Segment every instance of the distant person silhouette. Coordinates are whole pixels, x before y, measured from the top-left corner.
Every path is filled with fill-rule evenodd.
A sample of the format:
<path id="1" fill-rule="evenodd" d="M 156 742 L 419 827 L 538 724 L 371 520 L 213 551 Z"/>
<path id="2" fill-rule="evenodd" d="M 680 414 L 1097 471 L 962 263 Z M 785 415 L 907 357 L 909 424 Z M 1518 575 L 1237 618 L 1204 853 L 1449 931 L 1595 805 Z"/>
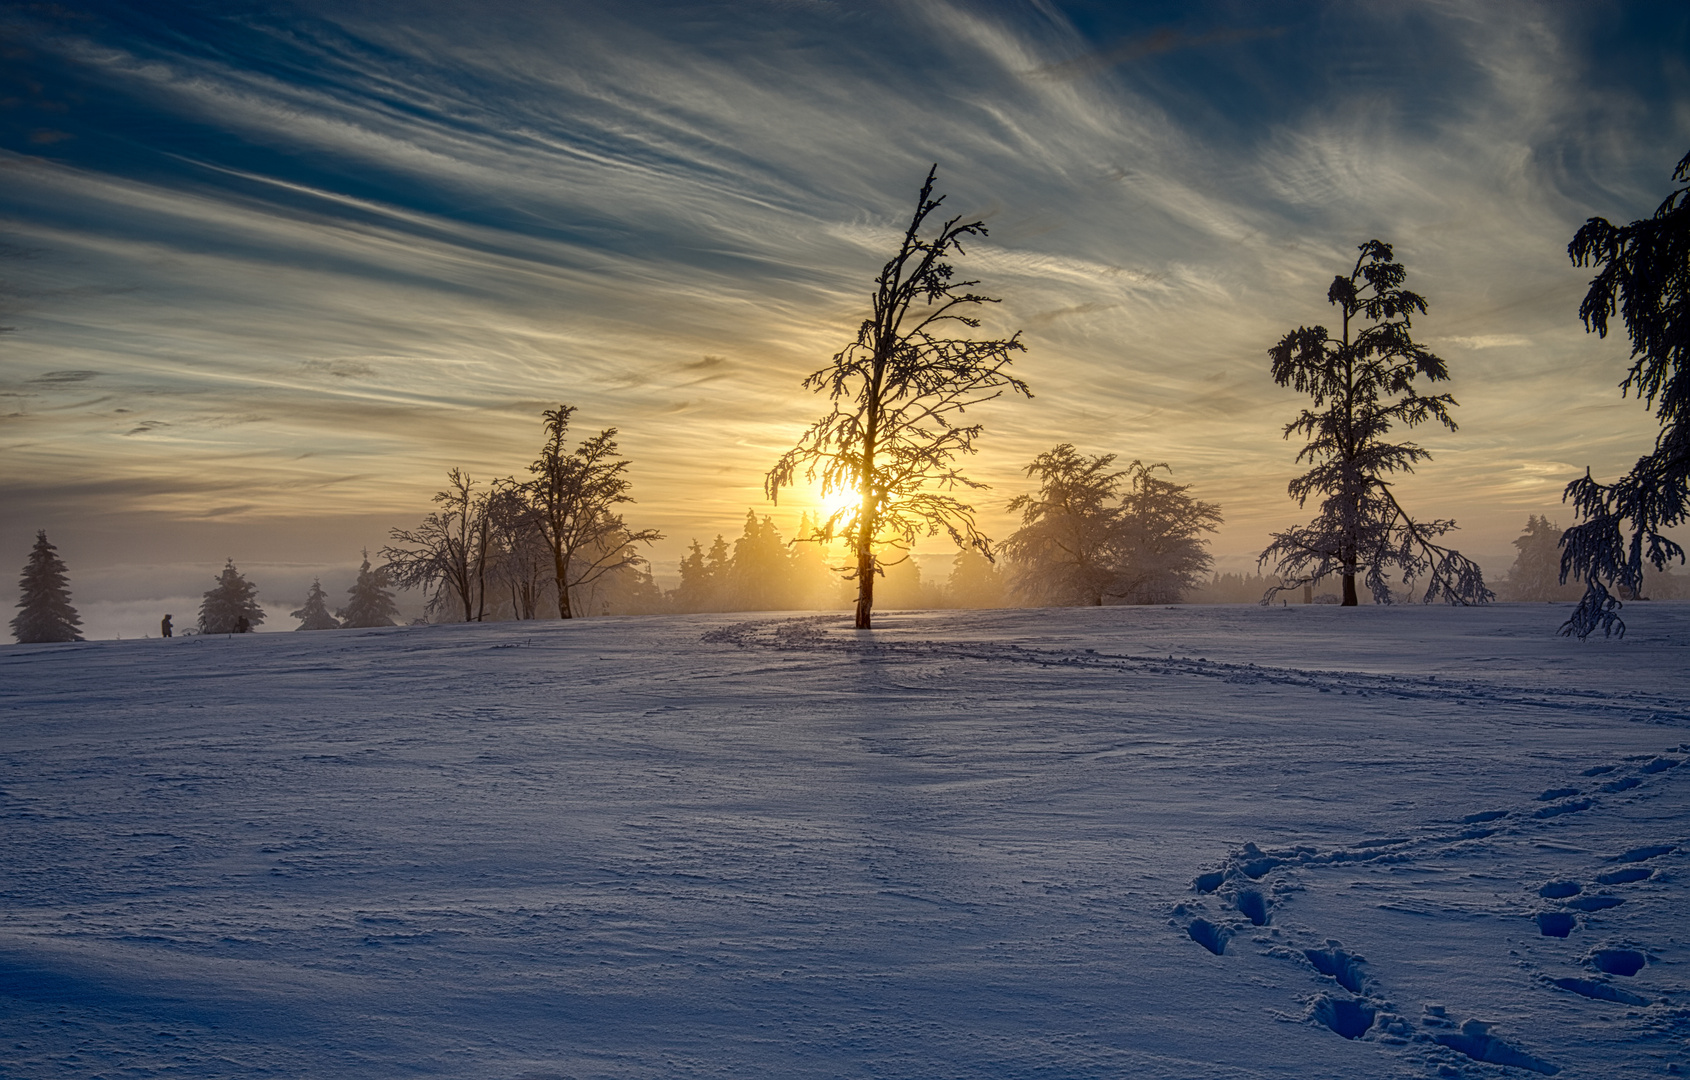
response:
<path id="1" fill-rule="evenodd" d="M 165 638 L 173 637 L 172 614 L 166 614 L 161 621 L 161 636 Z"/>
<path id="2" fill-rule="evenodd" d="M 251 629 L 250 623 L 247 617 L 243 615 L 238 618 L 238 621 L 233 632 L 242 634 L 249 633 Z"/>

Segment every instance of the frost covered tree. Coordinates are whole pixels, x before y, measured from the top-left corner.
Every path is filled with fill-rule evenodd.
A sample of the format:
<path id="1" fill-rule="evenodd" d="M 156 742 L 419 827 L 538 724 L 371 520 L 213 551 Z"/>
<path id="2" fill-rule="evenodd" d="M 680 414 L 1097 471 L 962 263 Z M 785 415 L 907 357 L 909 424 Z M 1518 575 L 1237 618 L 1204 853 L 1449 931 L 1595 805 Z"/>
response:
<path id="1" fill-rule="evenodd" d="M 1136 603 L 1178 603 L 1184 592 L 1200 585 L 1212 562 L 1201 534 L 1214 531 L 1221 519 L 1218 507 L 1189 496 L 1189 485 L 1179 485 L 1154 474 L 1166 464 L 1146 465 L 1135 459 L 1126 469 L 1114 470 L 1115 454 L 1086 456 L 1066 442 L 1038 456 L 1025 470 L 1041 484 L 1037 493 L 1017 496 L 1007 508 L 1022 515 L 1022 525 L 1002 546 L 1015 566 L 1014 587 L 1022 597 L 1033 603 L 1098 606 L 1110 599 Z"/>
<path id="2" fill-rule="evenodd" d="M 198 621 L 201 634 L 224 634 L 255 631 L 265 618 L 263 610 L 254 598 L 258 590 L 239 573 L 230 558 L 212 589 L 204 593 Z"/>
<path id="3" fill-rule="evenodd" d="M 798 606 L 794 568 L 790 549 L 770 517 L 760 518 L 748 509 L 741 537 L 735 541 L 726 590 L 730 609 L 743 611 L 789 609 Z"/>
<path id="4" fill-rule="evenodd" d="M 296 629 L 300 631 L 330 630 L 340 628 L 341 624 L 327 608 L 326 595 L 318 579 L 314 579 L 313 584 L 301 609 L 292 612 L 290 616 L 302 621 Z"/>
<path id="5" fill-rule="evenodd" d="M 79 632 L 80 619 L 76 609 L 72 606 L 66 566 L 58 556 L 56 547 L 50 543 L 44 530 L 40 529 L 20 578 L 21 597 L 18 614 L 9 622 L 15 638 L 20 643 L 74 642 L 83 640 Z"/>
<path id="6" fill-rule="evenodd" d="M 1110 593 L 1131 603 L 1150 604 L 1181 603 L 1185 593 L 1201 586 L 1213 563 L 1202 534 L 1215 532 L 1222 519 L 1218 506 L 1189 496 L 1190 485 L 1180 485 L 1155 475 L 1154 470 L 1172 471 L 1166 464 L 1144 465 L 1135 460 L 1128 470 L 1128 483 L 1120 506 L 1117 579 Z"/>
<path id="7" fill-rule="evenodd" d="M 1011 391 L 1031 397 L 1025 382 L 1008 373 L 1014 353 L 1025 350 L 1017 334 L 1003 340 L 947 337 L 956 327 L 979 328 L 978 308 L 999 301 L 970 291 L 979 282 L 954 280 L 950 257 L 963 255 L 965 238 L 986 235 L 985 223 L 952 216 L 925 238 L 921 233 L 945 196 L 932 197 L 937 165 L 929 173 L 899 247 L 876 278 L 871 315 L 831 364 L 807 377 L 804 387 L 830 396 L 833 410 L 810 426 L 767 474 L 764 489 L 771 500 L 800 479 L 821 481 L 822 495 L 850 494 L 853 504 L 823 519 L 806 540 L 826 544 L 842 540 L 853 553 L 849 576 L 857 582 L 856 628 L 871 628 L 875 581 L 884 565 L 876 549 L 907 550 L 919 535 L 945 530 L 959 546 L 971 546 L 990 554 L 990 540 L 976 528 L 973 508 L 952 492 L 985 487 L 960 473 L 955 458 L 972 453 L 983 426 L 960 423 L 963 411 Z"/>
<path id="8" fill-rule="evenodd" d="M 348 589 L 350 600 L 344 609 L 338 613 L 345 628 L 369 628 L 395 625 L 394 618 L 398 613 L 393 593 L 386 588 L 387 580 L 385 569 L 372 569 L 366 549 L 355 584 Z"/>
<path id="9" fill-rule="evenodd" d="M 696 538 L 691 541 L 689 552 L 681 561 L 679 568 L 680 582 L 672 593 L 671 601 L 675 611 L 686 613 L 713 610 L 715 585 L 702 548 Z"/>
<path id="10" fill-rule="evenodd" d="M 534 619 L 551 577 L 551 551 L 540 529 L 537 512 L 529 500 L 527 488 L 509 477 L 494 482 L 487 506 L 487 514 L 497 554 L 494 578 L 508 591 L 514 617 L 520 620 Z"/>
<path id="11" fill-rule="evenodd" d="M 1126 470 L 1112 470 L 1116 455 L 1081 455 L 1072 444 L 1063 443 L 1037 456 L 1023 471 L 1040 482 L 1038 492 L 1014 497 L 1006 509 L 1021 516 L 1022 526 L 1003 541 L 1002 550 L 1015 566 L 1013 588 L 1023 599 L 1036 604 L 1100 606 L 1115 585 L 1119 558 L 1121 508 L 1117 502 Z"/>
<path id="12" fill-rule="evenodd" d="M 401 588 L 419 588 L 429 595 L 425 609 L 432 613 L 456 602 L 466 623 L 485 617 L 487 576 L 493 536 L 488 493 L 477 489 L 477 483 L 461 469 L 453 468 L 448 471 L 448 486 L 432 498 L 439 509 L 430 513 L 416 530 L 391 529 L 390 538 L 396 542 L 380 550 L 390 582 Z"/>
<path id="13" fill-rule="evenodd" d="M 560 619 L 572 618 L 571 590 L 591 585 L 604 576 L 643 562 L 635 546 L 663 539 L 655 530 L 631 530 L 614 508 L 634 500 L 628 493 L 632 485 L 624 474 L 631 462 L 617 457 L 616 428 L 608 428 L 568 449 L 565 442 L 574 406 L 563 405 L 542 413 L 547 439 L 530 470 L 534 477 L 527 483 L 538 526 L 551 553 Z"/>
<path id="14" fill-rule="evenodd" d="M 1631 342 L 1632 365 L 1621 385 L 1622 394 L 1634 393 L 1655 412 L 1662 426 L 1653 451 L 1613 484 L 1600 484 L 1590 473 L 1568 485 L 1563 498 L 1571 501 L 1580 521 L 1563 534 L 1560 580 L 1584 580 L 1587 590 L 1561 632 L 1585 638 L 1599 627 L 1605 635 L 1625 632 L 1614 590 L 1637 595 L 1643 590 L 1645 561 L 1658 570 L 1685 559 L 1684 549 L 1664 533 L 1690 518 L 1690 187 L 1681 187 L 1669 194 L 1652 217 L 1617 227 L 1601 217 L 1588 219 L 1568 246 L 1573 264 L 1599 268 L 1578 311 L 1587 331 L 1606 337 L 1611 315 L 1620 314 Z M 1672 179 L 1690 183 L 1689 153 L 1677 165 Z"/>
<path id="15" fill-rule="evenodd" d="M 1269 350 L 1274 381 L 1308 395 L 1314 404 L 1286 426 L 1283 437 L 1308 436 L 1296 460 L 1313 465 L 1289 484 L 1289 492 L 1301 507 L 1318 497 L 1318 513 L 1312 522 L 1276 534 L 1258 562 L 1273 565 L 1287 589 L 1337 575 L 1342 581 L 1342 605 L 1358 604 L 1356 577 L 1362 575 L 1376 603 L 1392 602 L 1388 573 L 1393 566 L 1405 585 L 1425 578 L 1424 602 L 1439 598 L 1455 604 L 1483 603 L 1493 598 L 1476 563 L 1435 541 L 1456 527 L 1450 520 L 1417 521 L 1400 505 L 1387 478 L 1430 458 L 1430 453 L 1412 442 L 1390 442 L 1386 437 L 1397 423 L 1410 428 L 1432 419 L 1456 431 L 1450 409 L 1457 404 L 1450 394 L 1424 395 L 1414 385 L 1418 377 L 1435 383 L 1449 378 L 1445 362 L 1413 341 L 1411 316 L 1426 312 L 1426 300 L 1401 286 L 1407 275 L 1388 244 L 1373 239 L 1363 245 L 1351 273 L 1334 277 L 1327 296 L 1342 318 L 1336 337 L 1321 325 L 1297 328 Z"/>
<path id="16" fill-rule="evenodd" d="M 1517 550 L 1517 556 L 1498 588 L 1504 599 L 1523 602 L 1569 600 L 1577 599 L 1580 591 L 1576 585 L 1565 585 L 1560 580 L 1561 551 L 1560 544 L 1563 529 L 1546 516 L 1530 515 L 1521 535 L 1512 541 Z"/>

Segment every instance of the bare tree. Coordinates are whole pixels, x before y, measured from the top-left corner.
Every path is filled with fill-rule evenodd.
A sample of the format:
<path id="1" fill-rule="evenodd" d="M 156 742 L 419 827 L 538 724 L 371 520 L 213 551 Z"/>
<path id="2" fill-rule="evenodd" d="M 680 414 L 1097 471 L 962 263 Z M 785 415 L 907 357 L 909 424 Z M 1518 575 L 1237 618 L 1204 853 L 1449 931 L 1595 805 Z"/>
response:
<path id="1" fill-rule="evenodd" d="M 767 474 L 764 487 L 771 501 L 800 478 L 821 481 L 822 491 L 852 493 L 856 505 L 827 517 L 806 539 L 826 544 L 842 539 L 854 551 L 855 565 L 848 573 L 858 584 L 855 626 L 870 628 L 876 575 L 883 572 L 877 546 L 906 550 L 919 535 L 945 530 L 959 546 L 971 546 L 991 557 L 990 540 L 976 529 L 973 507 L 949 492 L 986 487 L 960 474 L 953 461 L 960 455 L 972 453 L 982 425 L 959 425 L 960 414 L 1009 390 L 1031 397 L 1025 382 L 1007 373 L 1015 352 L 1025 350 L 1018 337 L 981 340 L 941 337 L 954 323 L 977 329 L 981 321 L 968 311 L 998 300 L 971 292 L 977 281 L 954 281 L 948 255 L 962 255 L 964 238 L 988 233 L 983 222 L 951 217 L 927 240 L 920 231 L 945 197 L 932 198 L 937 165 L 929 172 L 898 250 L 876 278 L 871 317 L 863 321 L 855 340 L 833 358 L 832 364 L 805 379 L 805 388 L 829 394 L 834 409 L 812 425 Z"/>
<path id="2" fill-rule="evenodd" d="M 616 428 L 609 428 L 581 442 L 573 451 L 566 449 L 565 440 L 574 406 L 562 405 L 542 413 L 548 438 L 538 459 L 529 467 L 534 478 L 527 484 L 539 527 L 550 550 L 557 589 L 559 618 L 573 617 L 570 595 L 573 589 L 590 585 L 605 575 L 644 562 L 632 545 L 648 544 L 662 538 L 655 530 L 631 531 L 612 507 L 634 501 L 627 493 L 632 484 L 623 474 L 630 463 L 617 457 Z"/>
<path id="3" fill-rule="evenodd" d="M 462 610 L 463 622 L 480 621 L 485 615 L 487 573 L 492 541 L 492 528 L 488 513 L 488 493 L 476 491 L 476 482 L 461 469 L 449 469 L 447 489 L 437 493 L 432 500 L 441 508 L 429 514 L 416 530 L 392 529 L 389 538 L 397 542 L 380 550 L 390 582 L 399 587 L 434 590 L 427 602 L 428 612 L 439 610 L 455 599 Z"/>
<path id="4" fill-rule="evenodd" d="M 551 552 L 540 525 L 538 512 L 530 501 L 527 487 L 510 478 L 493 481 L 488 501 L 488 518 L 496 552 L 494 576 L 509 591 L 514 618 L 531 620 L 536 617 L 540 599 L 550 578 Z"/>

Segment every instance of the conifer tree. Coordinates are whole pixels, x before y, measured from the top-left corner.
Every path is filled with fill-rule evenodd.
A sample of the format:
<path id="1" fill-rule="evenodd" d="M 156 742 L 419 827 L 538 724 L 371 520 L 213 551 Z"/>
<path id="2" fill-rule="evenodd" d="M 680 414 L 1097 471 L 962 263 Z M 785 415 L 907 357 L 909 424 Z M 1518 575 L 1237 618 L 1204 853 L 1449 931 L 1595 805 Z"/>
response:
<path id="1" fill-rule="evenodd" d="M 393 593 L 386 589 L 387 579 L 385 569 L 372 569 L 366 549 L 355 584 L 347 590 L 351 600 L 340 613 L 343 626 L 347 628 L 361 628 L 393 626 L 398 610 L 393 601 Z"/>
<path id="2" fill-rule="evenodd" d="M 1599 483 L 1588 471 L 1564 490 L 1580 520 L 1563 534 L 1560 580 L 1584 580 L 1587 591 L 1561 632 L 1584 639 L 1596 629 L 1624 634 L 1624 623 L 1617 615 L 1621 602 L 1608 589 L 1641 596 L 1646 562 L 1658 572 L 1685 560 L 1684 548 L 1666 533 L 1690 520 L 1690 157 L 1688 153 L 1677 165 L 1672 179 L 1685 185 L 1670 193 L 1652 217 L 1617 226 L 1602 218 L 1591 218 L 1576 234 L 1567 251 L 1575 265 L 1599 268 L 1578 311 L 1587 331 L 1606 337 L 1610 315 L 1620 314 L 1630 339 L 1632 365 L 1620 387 L 1654 410 L 1661 426 L 1652 451 L 1612 484 Z"/>
<path id="3" fill-rule="evenodd" d="M 692 613 L 711 610 L 715 584 L 702 547 L 695 538 L 691 543 L 688 555 L 680 561 L 680 582 L 672 597 L 674 609 L 679 612 Z"/>
<path id="4" fill-rule="evenodd" d="M 202 634 L 225 634 L 254 631 L 265 619 L 262 607 L 254 599 L 258 590 L 241 575 L 230 558 L 213 588 L 205 592 L 199 615 L 199 629 Z"/>
<path id="5" fill-rule="evenodd" d="M 10 622 L 16 640 L 21 643 L 75 642 L 83 640 L 78 630 L 81 618 L 71 604 L 66 565 L 58 557 L 55 546 L 49 542 L 44 530 L 40 530 L 20 579 L 21 595 L 18 614 Z"/>
<path id="6" fill-rule="evenodd" d="M 1512 542 L 1519 552 L 1508 573 L 1498 587 L 1504 598 L 1513 601 L 1550 601 L 1579 599 L 1582 589 L 1576 584 L 1561 584 L 1559 577 L 1561 562 L 1560 544 L 1563 530 L 1546 516 L 1530 515 L 1522 534 Z"/>
<path id="7" fill-rule="evenodd" d="M 1314 521 L 1276 534 L 1258 561 L 1273 564 L 1288 589 L 1331 576 L 1341 577 L 1345 607 L 1358 603 L 1356 579 L 1360 573 L 1377 603 L 1392 602 L 1388 570 L 1394 565 L 1405 585 L 1426 578 L 1425 601 L 1440 598 L 1456 604 L 1482 603 L 1492 598 L 1476 563 L 1434 541 L 1456 527 L 1452 520 L 1415 521 L 1399 503 L 1387 476 L 1408 472 L 1431 454 L 1412 442 L 1387 443 L 1385 436 L 1396 423 L 1411 428 L 1433 418 L 1453 432 L 1457 427 L 1448 410 L 1457 404 L 1450 394 L 1422 395 L 1413 384 L 1418 376 L 1434 382 L 1448 379 L 1446 363 L 1411 339 L 1411 317 L 1427 310 L 1424 298 L 1401 287 L 1407 274 L 1389 245 L 1373 239 L 1362 245 L 1351 273 L 1334 278 L 1327 295 L 1343 319 L 1336 337 L 1324 326 L 1298 327 L 1269 350 L 1274 381 L 1310 396 L 1314 405 L 1285 427 L 1284 437 L 1302 434 L 1310 438 L 1296 459 L 1314 466 L 1289 484 L 1289 493 L 1303 507 L 1312 496 L 1321 499 Z"/>
<path id="8" fill-rule="evenodd" d="M 727 592 L 731 609 L 744 611 L 786 609 L 796 606 L 792 577 L 792 561 L 788 547 L 770 518 L 766 516 L 760 519 L 749 508 L 742 535 L 734 544 Z"/>
<path id="9" fill-rule="evenodd" d="M 326 595 L 318 579 L 314 579 L 312 587 L 302 608 L 292 612 L 290 617 L 302 620 L 296 630 L 307 631 L 339 629 L 342 624 L 327 610 Z"/>
<path id="10" fill-rule="evenodd" d="M 975 609 L 1008 607 L 1005 582 L 1000 568 L 974 549 L 958 547 L 947 581 L 947 602 L 950 607 Z"/>

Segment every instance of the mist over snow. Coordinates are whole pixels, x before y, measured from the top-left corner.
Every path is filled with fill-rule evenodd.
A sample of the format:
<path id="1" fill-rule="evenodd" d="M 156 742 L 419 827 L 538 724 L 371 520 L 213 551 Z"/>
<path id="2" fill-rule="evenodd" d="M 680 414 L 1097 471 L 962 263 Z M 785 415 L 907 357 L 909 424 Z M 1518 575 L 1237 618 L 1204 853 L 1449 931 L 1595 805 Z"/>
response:
<path id="1" fill-rule="evenodd" d="M 1690 811 L 1690 606 L 1628 604 L 1626 639 L 1577 643 L 1548 632 L 1569 607 L 1159 607 L 883 614 L 874 633 L 848 631 L 848 616 L 603 619 L 11 647 L 0 654 L 0 1027 L 6 1076 L 618 1077 L 1488 1077 L 1647 1078 L 1687 1069 L 1684 927 Z"/>

